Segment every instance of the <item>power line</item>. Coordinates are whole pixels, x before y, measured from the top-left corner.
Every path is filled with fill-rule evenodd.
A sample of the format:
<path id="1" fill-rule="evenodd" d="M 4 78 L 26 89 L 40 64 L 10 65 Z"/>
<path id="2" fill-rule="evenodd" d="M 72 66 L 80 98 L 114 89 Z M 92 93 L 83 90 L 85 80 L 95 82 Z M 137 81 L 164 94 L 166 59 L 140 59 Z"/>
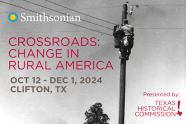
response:
<path id="1" fill-rule="evenodd" d="M 9 13 L 12 12 L 10 9 L 9 11 L 2 11 L 0 13 Z M 37 11 L 50 11 L 50 10 L 37 9 Z M 81 8 L 86 10 L 86 9 L 97 9 L 97 8 Z M 14 10 L 14 12 L 22 12 L 21 10 Z M 67 10 L 67 9 L 55 9 L 60 11 L 60 10 Z M 99 9 L 99 8 L 98 8 Z M 114 24 L 114 23 L 113 24 Z"/>
<path id="2" fill-rule="evenodd" d="M 44 0 L 55 5 L 68 9 L 76 12 L 84 15 L 87 16 L 94 18 L 98 20 L 100 20 L 104 22 L 105 22 L 116 25 L 117 24 L 115 24 L 111 22 L 106 21 L 96 17 L 88 15 L 89 14 L 85 14 L 81 12 L 75 10 L 64 6 L 62 5 L 60 5 L 56 3 L 52 2 L 48 0 Z"/>
<path id="3" fill-rule="evenodd" d="M 86 9 L 84 10 L 89 9 L 101 9 L 114 8 L 120 8 L 123 6 L 109 6 L 105 7 L 97 7 L 87 8 L 89 7 L 85 8 L 72 8 L 74 9 L 79 10 L 83 10 Z M 137 5 L 130 5 L 133 6 L 186 6 L 186 5 L 139 5 L 135 4 Z M 6 11 L 2 12 L 2 10 L 0 13 L 8 13 L 12 11 Z M 68 10 L 66 9 L 55 9 L 58 10 Z M 37 10 L 40 11 L 44 11 L 41 9 Z M 20 12 L 18 10 L 14 12 Z M 45 11 L 46 11 L 46 10 L 45 9 Z M 47 9 L 47 11 L 48 11 L 48 10 Z"/>
<path id="4" fill-rule="evenodd" d="M 30 33 L 28 34 L 33 33 L 55 33 L 66 32 L 66 33 L 70 32 L 73 33 L 71 32 L 78 33 L 87 32 L 91 30 L 76 31 L 72 31 L 71 29 L 71 31 L 65 30 L 67 31 L 62 30 L 64 31 L 57 31 L 53 32 L 49 31 L 41 32 L 4 32 L 0 34 L 25 34 Z M 104 30 L 100 30 L 98 31 L 102 31 Z"/>
<path id="5" fill-rule="evenodd" d="M 19 6 L 9 3 L 2 1 L 0 1 L 2 3 L 3 3 L 13 6 L 27 10 L 35 13 L 42 14 L 43 16 L 43 14 L 36 11 L 32 10 Z M 66 23 L 67 23 L 80 27 L 90 30 L 101 33 L 102 34 L 103 34 L 107 35 L 112 36 L 112 35 L 102 32 L 89 28 L 75 24 L 68 22 L 63 21 Z M 46 16 L 48 16 L 47 14 Z"/>
<path id="6" fill-rule="evenodd" d="M 66 32 L 66 33 L 70 32 L 73 33 L 71 32 L 78 33 L 87 32 L 91 30 L 84 30 L 74 31 L 70 30 L 72 31 L 66 30 L 62 30 L 64 31 L 57 31 L 53 32 L 49 31 L 41 32 L 2 32 L 2 34 L 21 34 L 34 33 L 55 33 Z M 180 29 L 186 29 L 186 28 L 143 28 L 137 27 L 134 29 L 148 29 L 146 30 L 151 29 L 149 30 L 153 29 L 152 30 L 156 29 L 160 30 L 159 29 L 175 30 Z M 99 31 L 105 31 L 103 30 L 96 30 Z"/>
<path id="7" fill-rule="evenodd" d="M 1 11 L 0 13 L 9 13 L 13 11 L 10 10 L 8 11 Z M 51 11 L 49 10 L 37 9 L 37 11 Z M 98 8 L 81 8 L 86 10 L 87 9 L 100 9 Z M 20 10 L 14 10 L 14 12 L 23 12 Z M 61 10 L 68 10 L 66 9 L 55 9 L 60 11 Z M 114 23 L 113 22 L 113 24 L 114 24 Z"/>
<path id="8" fill-rule="evenodd" d="M 186 29 L 186 28 L 143 28 L 137 27 L 134 29 Z"/>
<path id="9" fill-rule="evenodd" d="M 149 5 L 151 4 L 147 5 L 149 4 L 143 5 L 135 4 L 130 6 L 186 6 L 186 5 L 174 5 L 168 4 L 170 5 L 166 4 L 168 5 Z"/>
<path id="10" fill-rule="evenodd" d="M 40 5 L 26 0 L 22 0 L 24 1 L 32 4 L 35 5 L 48 9 L 62 14 L 66 15 L 66 13 L 63 13 L 59 11 L 57 11 L 53 9 Z M 112 30 L 113 30 L 113 29 L 100 25 L 86 20 L 82 19 L 81 20 L 95 25 L 106 28 Z M 69 14 L 68 16 L 70 16 Z"/>

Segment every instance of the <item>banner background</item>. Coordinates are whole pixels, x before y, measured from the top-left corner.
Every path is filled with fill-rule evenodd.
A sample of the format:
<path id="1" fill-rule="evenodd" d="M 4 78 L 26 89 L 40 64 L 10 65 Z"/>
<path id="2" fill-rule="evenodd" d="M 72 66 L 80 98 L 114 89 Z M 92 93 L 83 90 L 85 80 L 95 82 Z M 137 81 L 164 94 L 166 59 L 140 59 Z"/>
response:
<path id="1" fill-rule="evenodd" d="M 119 102 L 120 59 L 119 59 L 118 50 L 113 48 L 114 44 L 113 37 L 95 32 L 62 22 L 20 22 L 20 14 L 25 13 L 29 15 L 37 14 L 26 10 L 2 3 L 0 3 L 0 53 L 1 59 L 0 70 L 0 122 L 4 124 L 70 124 L 81 124 L 85 122 L 85 112 L 92 105 L 98 102 L 102 103 L 104 112 L 110 117 L 110 124 L 118 123 Z M 185 60 L 185 26 L 186 28 L 185 7 L 186 4 L 184 0 L 155 0 L 151 1 L 145 0 L 141 1 L 135 0 L 130 0 L 129 6 L 138 4 L 139 8 L 134 7 L 134 12 L 132 16 L 134 20 L 132 24 L 135 30 L 135 41 L 129 61 L 127 61 L 126 80 L 126 110 L 125 123 L 128 124 L 173 124 L 177 123 L 181 124 L 185 124 L 186 112 L 186 105 Z M 73 77 L 78 80 L 82 77 L 102 77 L 102 84 L 79 84 L 75 85 L 71 83 L 67 84 L 66 93 L 34 93 L 30 92 L 26 93 L 12 93 L 10 90 L 11 86 L 36 86 L 36 84 L 29 83 L 25 84 L 13 84 L 9 81 L 11 77 L 41 77 L 41 86 L 48 86 L 53 87 L 58 85 L 48 83 L 50 77 Z M 54 2 L 93 16 L 118 24 L 121 24 L 121 19 L 122 5 L 127 1 L 115 0 L 87 0 L 89 1 L 79 0 L 76 1 L 72 0 L 55 0 Z M 26 38 L 31 37 L 37 38 L 38 37 L 67 37 L 72 40 L 75 36 L 78 40 L 82 37 L 90 38 L 95 36 L 98 40 L 99 46 L 93 46 L 79 47 L 75 45 L 66 47 L 60 46 L 43 47 L 18 46 L 14 47 L 9 45 L 8 41 L 12 37 L 22 37 Z M 135 114 L 138 106 L 150 106 L 155 105 L 155 100 L 170 100 L 181 101 L 180 109 L 183 113 L 183 116 L 169 117 L 136 117 Z M 111 61 L 114 69 L 100 70 L 74 70 L 70 69 L 66 70 L 55 70 L 58 61 L 105 61 Z M 59 59 L 37 58 L 10 58 L 8 53 L 10 49 L 34 49 L 62 49 L 62 54 L 63 58 Z M 41 60 L 42 62 L 47 61 L 52 70 L 19 70 L 9 69 L 9 61 L 32 61 L 36 62 Z M 6 2 L 27 8 L 36 11 L 50 15 L 61 14 L 28 3 L 21 0 L 6 0 Z M 73 15 L 77 15 L 77 13 L 51 4 L 43 0 L 32 0 L 32 2 L 66 13 Z M 142 92 L 153 93 L 167 93 L 169 92 L 180 93 L 179 98 L 167 97 L 169 98 L 159 97 L 144 97 Z M 81 21 L 73 23 L 75 24 L 87 27 L 107 33 L 112 35 L 112 30 L 107 29 Z M 114 25 L 99 21 L 80 14 L 81 18 L 113 29 Z M 79 58 L 67 58 L 66 53 L 67 49 L 79 49 Z M 7 15 L 11 12 L 16 12 L 19 17 L 17 22 L 10 22 Z M 44 78 L 48 80 L 47 82 L 43 82 Z M 133 20 L 129 17 L 129 21 Z M 105 66 L 105 64 L 100 65 Z"/>

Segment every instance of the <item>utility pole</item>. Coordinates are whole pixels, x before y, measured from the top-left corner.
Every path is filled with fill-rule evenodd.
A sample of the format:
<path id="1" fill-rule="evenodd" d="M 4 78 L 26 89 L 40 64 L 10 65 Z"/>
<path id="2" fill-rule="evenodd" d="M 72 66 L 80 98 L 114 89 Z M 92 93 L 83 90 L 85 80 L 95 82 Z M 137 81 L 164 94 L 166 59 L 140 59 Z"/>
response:
<path id="1" fill-rule="evenodd" d="M 120 77 L 120 95 L 119 110 L 119 124 L 124 124 L 125 108 L 125 93 L 126 85 L 125 81 L 126 75 L 126 54 L 125 56 L 126 52 L 125 52 L 126 50 L 124 48 L 123 42 L 122 40 L 121 47 L 121 62 Z M 122 25 L 124 21 L 123 20 L 126 19 L 127 19 L 127 4 L 123 4 L 122 18 Z"/>

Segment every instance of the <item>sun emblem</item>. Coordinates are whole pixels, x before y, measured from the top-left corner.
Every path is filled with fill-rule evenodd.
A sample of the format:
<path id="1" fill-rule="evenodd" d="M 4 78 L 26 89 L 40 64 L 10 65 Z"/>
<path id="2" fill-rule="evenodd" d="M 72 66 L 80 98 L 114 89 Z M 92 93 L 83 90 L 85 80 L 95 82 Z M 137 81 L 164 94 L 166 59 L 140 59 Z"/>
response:
<path id="1" fill-rule="evenodd" d="M 9 21 L 13 22 L 17 21 L 18 17 L 18 15 L 16 13 L 12 12 L 8 15 L 8 17 Z"/>

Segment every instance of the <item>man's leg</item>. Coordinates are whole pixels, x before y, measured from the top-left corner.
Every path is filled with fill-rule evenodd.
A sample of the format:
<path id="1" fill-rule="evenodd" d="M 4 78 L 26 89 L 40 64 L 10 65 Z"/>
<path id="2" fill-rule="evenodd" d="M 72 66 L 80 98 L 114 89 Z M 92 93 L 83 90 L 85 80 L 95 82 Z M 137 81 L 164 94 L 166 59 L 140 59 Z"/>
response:
<path id="1" fill-rule="evenodd" d="M 133 36 L 128 36 L 129 46 L 127 47 L 126 60 L 128 60 L 131 53 L 131 49 L 132 49 L 134 44 L 134 40 Z"/>
<path id="2" fill-rule="evenodd" d="M 127 48 L 126 56 L 126 60 L 129 60 L 129 57 L 131 53 L 131 48 Z"/>

